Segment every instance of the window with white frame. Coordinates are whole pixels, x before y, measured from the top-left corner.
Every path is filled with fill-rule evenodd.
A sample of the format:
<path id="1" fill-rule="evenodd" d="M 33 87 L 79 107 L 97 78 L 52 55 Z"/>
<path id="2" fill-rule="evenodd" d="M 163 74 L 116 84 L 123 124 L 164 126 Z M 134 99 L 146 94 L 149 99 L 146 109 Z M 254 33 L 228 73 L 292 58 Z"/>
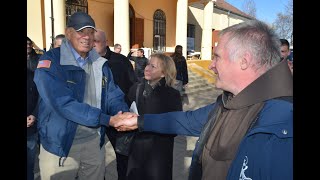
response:
<path id="1" fill-rule="evenodd" d="M 83 12 L 88 13 L 88 4 L 87 0 L 67 0 L 65 1 L 66 9 L 66 23 L 68 22 L 69 18 L 73 13 L 78 12 Z"/>
<path id="2" fill-rule="evenodd" d="M 166 19 L 165 14 L 162 10 L 158 9 L 157 9 L 154 14 L 153 19 L 154 23 L 153 30 L 154 28 L 153 39 L 153 50 L 156 52 L 165 52 L 166 50 Z"/>

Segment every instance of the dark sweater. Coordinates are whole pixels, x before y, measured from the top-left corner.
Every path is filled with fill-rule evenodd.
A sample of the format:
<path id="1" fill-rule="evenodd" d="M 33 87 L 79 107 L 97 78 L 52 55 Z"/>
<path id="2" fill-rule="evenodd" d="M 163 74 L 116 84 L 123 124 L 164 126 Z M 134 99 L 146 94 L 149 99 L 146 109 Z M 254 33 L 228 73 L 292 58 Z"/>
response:
<path id="1" fill-rule="evenodd" d="M 144 76 L 144 70 L 148 63 L 148 59 L 144 56 L 143 57 L 139 57 L 131 56 L 132 54 L 132 52 L 130 52 L 127 57 L 130 61 L 131 60 L 135 62 L 135 68 L 134 70 L 136 75 L 139 80 L 143 80 L 142 79 Z"/>
<path id="2" fill-rule="evenodd" d="M 105 56 L 102 56 L 107 59 L 109 60 L 107 62 L 110 68 L 111 69 L 115 84 L 117 84 L 123 92 L 125 95 L 125 99 L 126 103 L 130 106 L 127 96 L 129 89 L 137 80 L 136 75 L 135 77 L 134 71 L 132 65 L 125 55 L 124 57 L 124 55 L 117 53 L 115 53 L 108 48 L 110 47 L 107 47 L 107 52 Z"/>
<path id="3" fill-rule="evenodd" d="M 27 109 L 26 116 L 33 115 L 36 117 L 37 117 L 37 107 L 38 95 L 39 97 L 38 92 L 36 86 L 33 80 L 34 74 L 34 72 L 27 68 Z M 32 126 L 27 128 L 27 136 L 30 136 L 36 133 L 36 121 Z"/>

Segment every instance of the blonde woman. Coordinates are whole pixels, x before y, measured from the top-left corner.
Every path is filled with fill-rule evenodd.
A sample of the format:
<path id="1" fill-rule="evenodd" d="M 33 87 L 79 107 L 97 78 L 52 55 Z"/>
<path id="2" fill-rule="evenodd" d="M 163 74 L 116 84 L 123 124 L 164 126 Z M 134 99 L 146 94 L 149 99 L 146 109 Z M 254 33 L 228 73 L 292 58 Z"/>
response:
<path id="1" fill-rule="evenodd" d="M 179 92 L 178 90 L 174 89 L 176 76 L 176 70 L 174 62 L 171 57 L 165 55 L 160 53 L 156 53 L 151 55 L 148 63 L 144 70 L 144 78 L 142 82 L 134 84 L 130 89 L 128 97 L 130 101 L 137 101 L 137 106 L 139 115 L 168 112 L 175 111 L 182 111 L 182 104 Z M 159 134 L 150 132 L 138 132 L 136 135 L 132 143 L 129 155 L 127 175 L 127 179 L 134 180 L 172 180 L 172 167 L 173 159 L 174 135 Z"/>

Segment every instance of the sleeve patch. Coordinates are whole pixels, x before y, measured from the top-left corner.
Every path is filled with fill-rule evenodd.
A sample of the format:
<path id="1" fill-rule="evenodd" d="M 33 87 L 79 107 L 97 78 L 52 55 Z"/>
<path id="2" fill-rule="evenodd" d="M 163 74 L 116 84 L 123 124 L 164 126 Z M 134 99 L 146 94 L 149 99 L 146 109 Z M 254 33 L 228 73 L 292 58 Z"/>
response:
<path id="1" fill-rule="evenodd" d="M 42 60 L 38 62 L 37 68 L 50 68 L 51 62 L 50 60 Z"/>

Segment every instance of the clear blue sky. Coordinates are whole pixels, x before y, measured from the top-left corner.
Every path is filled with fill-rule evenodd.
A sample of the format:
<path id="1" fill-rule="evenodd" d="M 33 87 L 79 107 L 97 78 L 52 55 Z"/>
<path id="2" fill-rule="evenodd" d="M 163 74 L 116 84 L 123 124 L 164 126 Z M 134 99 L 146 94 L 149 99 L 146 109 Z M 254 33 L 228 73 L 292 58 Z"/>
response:
<path id="1" fill-rule="evenodd" d="M 274 22 L 276 18 L 278 13 L 285 13 L 286 9 L 286 7 L 288 4 L 288 0 L 254 0 L 256 7 L 256 18 L 267 23 L 271 23 L 270 24 Z M 242 11 L 243 11 L 243 5 L 245 1 L 246 0 L 225 0 L 225 1 Z"/>

